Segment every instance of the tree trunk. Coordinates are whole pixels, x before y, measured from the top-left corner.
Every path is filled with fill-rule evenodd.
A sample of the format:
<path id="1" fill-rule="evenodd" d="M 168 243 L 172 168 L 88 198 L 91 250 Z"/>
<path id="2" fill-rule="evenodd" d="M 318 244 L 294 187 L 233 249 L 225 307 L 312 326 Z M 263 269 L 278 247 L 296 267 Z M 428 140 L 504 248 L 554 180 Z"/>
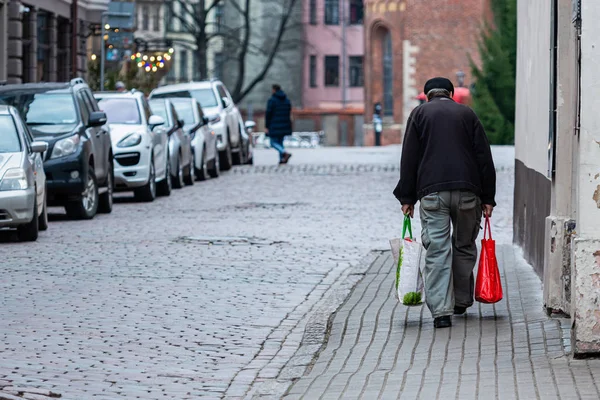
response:
<path id="1" fill-rule="evenodd" d="M 200 80 L 204 80 L 208 79 L 207 51 L 207 40 L 206 33 L 204 29 L 202 29 L 195 38 L 197 46 L 196 55 L 195 53 L 197 70 Z"/>

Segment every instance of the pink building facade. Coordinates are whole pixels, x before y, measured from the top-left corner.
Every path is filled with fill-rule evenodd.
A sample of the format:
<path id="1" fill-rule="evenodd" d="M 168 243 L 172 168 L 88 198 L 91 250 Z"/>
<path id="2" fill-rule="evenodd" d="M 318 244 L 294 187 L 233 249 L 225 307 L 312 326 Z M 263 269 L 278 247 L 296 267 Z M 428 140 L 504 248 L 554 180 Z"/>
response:
<path id="1" fill-rule="evenodd" d="M 364 144 L 363 126 L 364 122 L 364 36 L 363 22 L 364 12 L 363 0 L 303 0 L 303 24 L 304 28 L 303 55 L 303 73 L 302 108 L 294 109 L 294 130 L 299 131 L 324 131 L 327 145 L 359 146 Z"/>
<path id="2" fill-rule="evenodd" d="M 304 10 L 303 21 L 305 29 L 304 69 L 303 108 L 308 109 L 362 109 L 364 105 L 364 80 L 363 76 L 364 64 L 364 37 L 363 20 L 364 12 L 362 0 L 304 0 Z"/>

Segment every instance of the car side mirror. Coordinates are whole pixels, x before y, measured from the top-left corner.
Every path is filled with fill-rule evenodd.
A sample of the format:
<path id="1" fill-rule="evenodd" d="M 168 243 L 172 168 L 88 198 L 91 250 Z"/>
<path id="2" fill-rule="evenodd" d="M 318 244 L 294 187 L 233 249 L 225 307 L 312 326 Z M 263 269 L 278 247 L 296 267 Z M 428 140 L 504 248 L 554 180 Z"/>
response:
<path id="1" fill-rule="evenodd" d="M 90 127 L 97 127 L 105 125 L 107 121 L 107 117 L 105 113 L 101 111 L 92 111 L 89 118 L 88 125 Z"/>
<path id="2" fill-rule="evenodd" d="M 252 130 L 256 127 L 256 123 L 253 121 L 246 121 L 244 125 L 246 130 Z"/>
<path id="3" fill-rule="evenodd" d="M 31 148 L 32 152 L 37 153 L 44 153 L 48 148 L 48 144 L 47 142 L 39 141 L 35 141 L 31 143 Z"/>
<path id="4" fill-rule="evenodd" d="M 179 119 L 178 122 L 178 126 L 179 128 L 183 128 L 185 124 L 184 125 L 184 121 L 183 119 Z"/>
<path id="5" fill-rule="evenodd" d="M 228 108 L 230 106 L 230 102 L 228 98 L 227 97 L 223 97 L 222 100 L 223 108 Z"/>
<path id="6" fill-rule="evenodd" d="M 152 130 L 158 126 L 164 125 L 165 124 L 165 120 L 161 117 L 157 115 L 151 115 L 148 121 L 148 124 L 151 130 Z"/>
<path id="7" fill-rule="evenodd" d="M 202 118 L 202 125 L 206 125 L 210 122 L 209 121 L 208 117 L 204 116 Z"/>

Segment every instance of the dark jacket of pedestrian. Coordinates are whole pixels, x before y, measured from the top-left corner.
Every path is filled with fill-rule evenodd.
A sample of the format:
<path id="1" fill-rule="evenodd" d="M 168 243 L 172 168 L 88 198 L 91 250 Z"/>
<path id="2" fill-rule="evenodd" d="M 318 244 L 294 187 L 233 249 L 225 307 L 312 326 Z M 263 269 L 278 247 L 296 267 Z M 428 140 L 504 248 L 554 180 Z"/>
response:
<path id="1" fill-rule="evenodd" d="M 277 90 L 268 101 L 266 113 L 266 119 L 265 123 L 266 127 L 269 131 L 267 136 L 274 137 L 282 137 L 292 135 L 291 108 L 291 103 L 284 92 L 281 90 Z"/>
<path id="2" fill-rule="evenodd" d="M 401 160 L 401 178 L 393 194 L 403 204 L 414 204 L 423 197 L 436 192 L 456 190 L 470 190 L 480 197 L 483 204 L 495 205 L 496 174 L 489 143 L 481 123 L 473 110 L 466 106 L 458 104 L 448 97 L 434 97 L 429 102 L 415 108 L 408 119 Z"/>

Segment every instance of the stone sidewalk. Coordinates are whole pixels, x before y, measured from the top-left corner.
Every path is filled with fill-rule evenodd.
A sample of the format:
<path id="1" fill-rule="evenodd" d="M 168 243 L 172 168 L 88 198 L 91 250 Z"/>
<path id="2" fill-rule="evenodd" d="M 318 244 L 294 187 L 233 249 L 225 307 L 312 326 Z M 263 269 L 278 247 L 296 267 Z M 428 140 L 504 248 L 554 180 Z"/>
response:
<path id="1" fill-rule="evenodd" d="M 569 355 L 569 321 L 565 319 L 550 319 L 543 313 L 541 281 L 511 245 L 500 245 L 497 250 L 504 288 L 504 300 L 494 305 L 477 304 L 464 316 L 455 316 L 452 329 L 433 330 L 433 321 L 426 307 L 407 308 L 399 304 L 394 295 L 394 267 L 390 252 L 381 252 L 343 305 L 332 318 L 330 336 L 317 359 L 287 392 L 285 399 L 491 399 L 600 399 L 600 360 L 573 360 Z"/>

